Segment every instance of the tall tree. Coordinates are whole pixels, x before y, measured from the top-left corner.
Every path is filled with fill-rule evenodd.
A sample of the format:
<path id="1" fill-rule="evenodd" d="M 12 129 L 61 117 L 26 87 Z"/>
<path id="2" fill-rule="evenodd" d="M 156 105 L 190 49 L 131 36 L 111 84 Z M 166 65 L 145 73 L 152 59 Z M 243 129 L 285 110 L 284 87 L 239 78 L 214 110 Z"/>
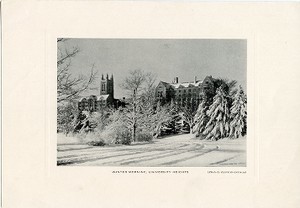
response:
<path id="1" fill-rule="evenodd" d="M 247 99 L 245 94 L 241 86 L 239 86 L 239 89 L 234 98 L 233 104 L 230 110 L 231 110 L 231 114 L 230 131 L 230 137 L 234 138 L 238 138 L 245 135 L 246 134 L 247 126 L 246 119 L 247 121 Z"/>
<path id="2" fill-rule="evenodd" d="M 229 108 L 232 106 L 233 98 L 237 91 L 236 87 L 237 81 L 235 80 L 231 80 L 220 78 L 219 78 L 214 81 L 215 89 L 222 88 L 223 92 L 224 92 L 228 99 L 228 102 Z"/>
<path id="3" fill-rule="evenodd" d="M 206 112 L 210 119 L 207 124 L 203 133 L 204 134 L 206 139 L 215 140 L 228 136 L 229 132 L 229 127 L 230 117 L 228 103 L 228 97 L 225 93 L 222 87 L 217 88 L 217 93 L 213 99 L 213 104 L 208 108 L 210 109 Z"/>
<path id="4" fill-rule="evenodd" d="M 203 137 L 203 133 L 206 125 L 209 120 L 207 113 L 209 107 L 205 101 L 206 100 L 202 100 L 202 101 L 199 105 L 196 113 L 194 119 L 193 133 L 196 133 L 196 136 L 201 138 Z"/>
<path id="5" fill-rule="evenodd" d="M 128 112 L 127 113 L 128 120 L 130 124 L 132 139 L 134 141 L 136 141 L 136 132 L 139 125 L 139 122 L 141 122 L 142 113 L 144 108 L 143 103 L 148 99 L 146 95 L 148 94 L 146 93 L 151 93 L 151 88 L 153 84 L 150 84 L 153 82 L 154 76 L 152 73 L 146 73 L 140 69 L 136 70 L 130 71 L 128 76 L 126 77 L 121 85 L 121 87 L 127 91 L 130 97 L 129 102 L 130 105 L 127 108 Z"/>
<path id="6" fill-rule="evenodd" d="M 80 51 L 78 47 L 69 48 L 65 44 L 68 39 L 62 38 L 57 38 L 57 45 L 58 49 L 57 54 L 57 102 L 59 103 L 73 100 L 77 98 L 83 92 L 89 89 L 93 89 L 92 85 L 96 78 L 96 73 L 93 65 L 91 69 L 88 77 L 81 74 L 77 76 L 74 76 L 71 71 L 71 66 L 72 60 Z"/>

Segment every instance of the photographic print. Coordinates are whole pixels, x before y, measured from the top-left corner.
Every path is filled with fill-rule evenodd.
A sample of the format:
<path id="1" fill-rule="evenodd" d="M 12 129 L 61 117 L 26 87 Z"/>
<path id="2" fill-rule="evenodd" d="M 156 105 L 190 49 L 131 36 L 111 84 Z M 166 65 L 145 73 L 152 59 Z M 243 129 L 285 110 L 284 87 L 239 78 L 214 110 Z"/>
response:
<path id="1" fill-rule="evenodd" d="M 150 167 L 246 167 L 247 139 L 247 40 L 243 39 L 95 39 L 73 38 L 57 38 L 57 166 L 105 166 Z"/>

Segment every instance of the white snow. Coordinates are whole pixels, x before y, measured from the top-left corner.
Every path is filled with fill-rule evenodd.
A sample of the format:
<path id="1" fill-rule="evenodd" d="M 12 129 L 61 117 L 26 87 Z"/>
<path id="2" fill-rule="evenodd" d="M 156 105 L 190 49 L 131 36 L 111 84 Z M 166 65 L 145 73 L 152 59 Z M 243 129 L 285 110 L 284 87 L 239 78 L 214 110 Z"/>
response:
<path id="1" fill-rule="evenodd" d="M 128 146 L 122 145 L 98 147 L 89 146 L 81 143 L 81 141 L 73 137 L 60 138 L 58 146 L 58 165 L 73 165 L 96 166 L 135 166 L 166 167 L 170 166 L 177 167 L 207 167 L 211 166 L 242 167 L 246 166 L 246 139 L 244 138 L 232 140 L 230 139 L 224 139 L 217 141 L 205 141 L 194 138 L 194 135 L 190 134 L 184 134 L 180 135 L 170 136 L 159 139 L 155 139 L 153 143 L 138 143 Z"/>

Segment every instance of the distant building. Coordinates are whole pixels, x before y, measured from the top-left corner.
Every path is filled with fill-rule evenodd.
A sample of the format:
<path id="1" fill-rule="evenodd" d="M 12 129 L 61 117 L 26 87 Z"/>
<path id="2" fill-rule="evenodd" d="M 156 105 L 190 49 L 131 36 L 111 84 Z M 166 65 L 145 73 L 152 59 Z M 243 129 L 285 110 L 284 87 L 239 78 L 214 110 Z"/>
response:
<path id="1" fill-rule="evenodd" d="M 197 77 L 194 77 L 194 81 L 188 82 L 181 82 L 180 84 L 178 77 L 175 77 L 174 81 L 171 83 L 160 81 L 157 87 L 156 88 L 155 93 L 156 99 L 162 103 L 163 104 L 171 102 L 172 100 L 176 103 L 181 106 L 189 105 L 196 109 L 201 101 L 203 92 L 206 90 L 210 90 L 214 88 L 214 80 L 211 76 L 207 76 L 204 80 L 197 80 Z"/>
<path id="2" fill-rule="evenodd" d="M 117 108 L 125 105 L 124 101 L 119 100 L 114 98 L 114 82 L 113 75 L 111 75 L 110 79 L 108 75 L 104 78 L 103 74 L 100 81 L 100 92 L 98 96 L 94 95 L 86 96 L 88 97 L 83 97 L 79 100 L 78 105 L 78 109 L 81 111 L 98 111 L 104 108 L 109 107 Z M 124 97 L 123 100 L 125 99 Z"/>

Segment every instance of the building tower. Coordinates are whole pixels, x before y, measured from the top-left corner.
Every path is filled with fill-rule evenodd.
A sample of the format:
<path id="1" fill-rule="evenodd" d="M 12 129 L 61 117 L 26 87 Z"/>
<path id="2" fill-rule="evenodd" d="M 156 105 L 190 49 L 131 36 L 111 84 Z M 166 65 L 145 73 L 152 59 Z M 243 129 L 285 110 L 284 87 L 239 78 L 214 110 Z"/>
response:
<path id="1" fill-rule="evenodd" d="M 110 79 L 107 73 L 106 78 L 104 78 L 103 73 L 101 78 L 100 85 L 100 95 L 110 95 L 110 96 L 113 100 L 114 96 L 114 84 L 113 75 L 111 75 Z"/>

